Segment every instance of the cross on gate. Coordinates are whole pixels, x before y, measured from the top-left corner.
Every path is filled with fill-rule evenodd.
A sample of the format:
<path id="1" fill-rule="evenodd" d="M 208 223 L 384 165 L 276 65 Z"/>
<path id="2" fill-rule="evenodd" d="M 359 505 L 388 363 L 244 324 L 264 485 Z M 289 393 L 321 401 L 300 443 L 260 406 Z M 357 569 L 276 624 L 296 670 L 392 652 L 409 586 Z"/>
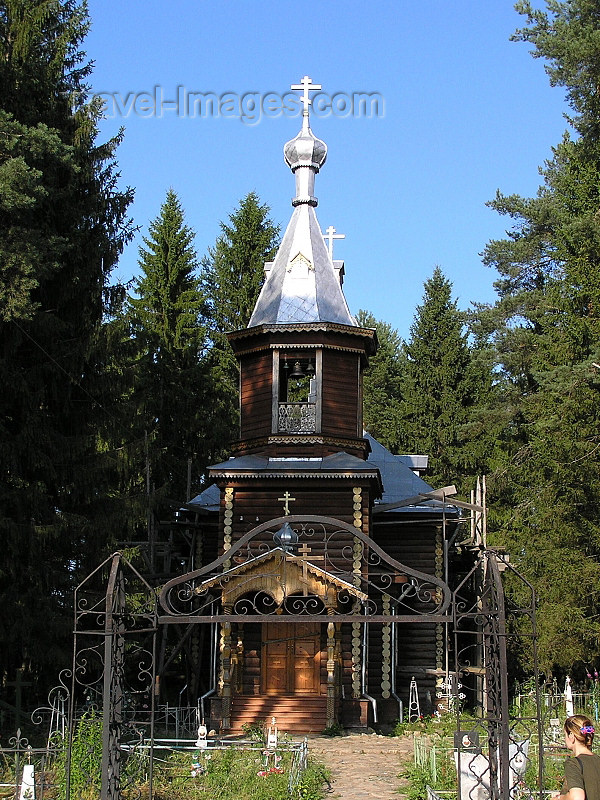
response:
<path id="1" fill-rule="evenodd" d="M 292 497 L 288 490 L 286 491 L 283 497 L 278 497 L 278 501 L 284 502 L 284 515 L 286 516 L 290 514 L 289 507 L 289 502 L 297 499 Z"/>
<path id="2" fill-rule="evenodd" d="M 304 76 L 299 84 L 291 85 L 291 89 L 297 91 L 302 91 L 303 93 L 299 100 L 304 105 L 303 113 L 306 117 L 308 114 L 308 107 L 311 103 L 309 95 L 309 91 L 317 91 L 321 90 L 322 86 L 318 84 L 313 84 L 310 77 Z"/>
<path id="3" fill-rule="evenodd" d="M 333 239 L 345 239 L 345 235 L 343 234 L 336 233 L 336 229 L 330 225 L 326 230 L 324 237 L 328 244 L 328 249 L 329 255 L 333 260 Z"/>
<path id="4" fill-rule="evenodd" d="M 302 558 L 302 577 L 301 581 L 303 584 L 303 595 L 305 598 L 308 594 L 307 590 L 308 584 L 308 575 L 307 571 L 308 563 L 305 557 L 313 551 L 304 542 L 297 552 Z M 319 561 L 325 561 L 325 556 L 313 556 L 310 562 Z"/>

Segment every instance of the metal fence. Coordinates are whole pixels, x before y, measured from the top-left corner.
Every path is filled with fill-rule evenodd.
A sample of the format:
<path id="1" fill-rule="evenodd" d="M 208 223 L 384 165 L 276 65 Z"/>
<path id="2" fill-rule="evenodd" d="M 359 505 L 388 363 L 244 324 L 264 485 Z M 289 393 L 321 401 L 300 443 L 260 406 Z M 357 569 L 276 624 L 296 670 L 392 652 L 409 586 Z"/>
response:
<path id="1" fill-rule="evenodd" d="M 194 779 L 202 775 L 207 755 L 239 749 L 264 759 L 265 774 L 279 771 L 277 759 L 286 755 L 290 792 L 297 784 L 306 765 L 307 742 L 278 741 L 275 748 L 267 741 L 233 741 L 200 735 L 198 707 L 155 706 L 155 646 L 157 627 L 155 592 L 120 554 L 115 554 L 90 575 L 76 591 L 73 665 L 70 674 L 63 673 L 59 687 L 51 693 L 47 707 L 36 711 L 37 724 L 44 725 L 45 747 L 34 749 L 20 733 L 1 752 L 6 768 L 5 794 L 24 800 L 88 800 L 93 797 L 112 800 L 142 795 L 153 800 L 154 757 L 185 753 L 184 770 Z M 534 775 L 528 797 L 543 797 L 544 720 L 537 671 L 532 682 L 533 703 L 509 716 L 507 640 L 528 641 L 535 657 L 535 597 L 532 588 L 513 570 L 513 577 L 530 590 L 528 605 L 516 607 L 507 600 L 499 574 L 512 568 L 493 552 L 486 552 L 452 595 L 450 631 L 456 680 L 452 682 L 456 728 L 454 743 L 459 797 L 463 800 L 519 800 L 523 795 L 523 773 L 530 764 Z M 459 706 L 470 697 L 481 713 L 465 731 Z M 535 765 L 528 750 L 536 737 L 539 747 Z"/>

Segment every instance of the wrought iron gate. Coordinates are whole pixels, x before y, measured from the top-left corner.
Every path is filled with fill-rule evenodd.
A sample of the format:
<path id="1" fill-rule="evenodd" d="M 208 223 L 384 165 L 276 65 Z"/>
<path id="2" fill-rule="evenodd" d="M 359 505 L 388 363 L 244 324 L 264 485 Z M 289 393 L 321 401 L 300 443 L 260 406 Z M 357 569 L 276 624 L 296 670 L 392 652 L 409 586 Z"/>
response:
<path id="1" fill-rule="evenodd" d="M 439 602 L 435 615 L 436 622 L 443 617 L 454 658 L 453 673 L 448 676 L 452 708 L 456 712 L 457 730 L 455 750 L 458 769 L 459 799 L 474 800 L 484 797 L 494 800 L 514 800 L 522 796 L 522 765 L 532 761 L 525 742 L 537 737 L 537 787 L 542 787 L 543 727 L 539 712 L 531 716 L 509 717 L 508 648 L 516 642 L 530 649 L 535 686 L 539 688 L 536 653 L 535 596 L 531 586 L 508 562 L 507 557 L 490 550 L 482 551 L 468 575 L 451 594 L 445 585 L 439 595 L 450 598 L 448 603 Z M 76 720 L 86 714 L 102 722 L 102 761 L 100 775 L 89 773 L 86 784 L 74 784 L 69 770 L 67 799 L 76 798 L 97 782 L 102 800 L 117 800 L 127 783 L 126 760 L 142 743 L 148 754 L 147 773 L 150 800 L 152 796 L 152 748 L 154 736 L 155 642 L 159 624 L 155 592 L 119 552 L 99 566 L 77 589 L 75 600 L 75 632 L 69 727 L 73 733 Z M 520 606 L 508 601 L 503 586 L 501 571 L 518 587 L 515 595 L 527 600 Z M 373 606 L 371 613 L 372 622 L 395 624 L 402 618 Z M 477 711 L 467 732 L 459 710 L 465 704 Z M 198 598 L 189 583 L 177 596 L 185 605 L 191 596 L 203 602 L 203 592 Z M 423 622 L 431 622 L 431 615 L 424 614 Z M 410 621 L 419 624 L 413 613 Z"/>
<path id="2" fill-rule="evenodd" d="M 102 800 L 118 800 L 125 784 L 123 768 L 128 757 L 141 745 L 148 751 L 147 775 L 150 797 L 152 793 L 154 718 L 155 650 L 157 627 L 156 593 L 121 553 L 115 553 L 85 579 L 75 591 L 74 647 L 69 720 L 70 735 L 67 768 L 67 800 L 79 796 L 92 787 L 99 788 Z M 78 786 L 73 786 L 73 746 L 76 720 L 102 726 L 100 772 L 96 768 L 98 753 L 91 753 L 89 759 L 77 759 Z M 91 765 L 82 775 L 82 763 Z"/>
<path id="3" fill-rule="evenodd" d="M 454 689 L 457 714 L 457 732 L 455 740 L 459 798 L 474 800 L 482 796 L 494 800 L 513 800 L 538 793 L 540 798 L 544 797 L 543 786 L 544 729 L 540 703 L 540 684 L 537 661 L 536 602 L 534 588 L 510 563 L 507 555 L 491 550 L 482 552 L 476 564 L 454 592 L 452 604 L 454 651 Z M 515 651 L 526 647 L 533 677 L 533 689 L 535 693 L 535 711 L 533 715 L 509 710 L 509 649 Z M 480 715 L 466 731 L 460 716 L 460 709 L 465 700 L 468 707 L 479 708 Z M 535 785 L 527 787 L 524 778 L 529 765 L 529 778 L 535 775 Z M 506 593 L 502 579 L 502 572 L 511 584 L 512 593 Z M 509 598 L 520 597 L 519 603 Z"/>

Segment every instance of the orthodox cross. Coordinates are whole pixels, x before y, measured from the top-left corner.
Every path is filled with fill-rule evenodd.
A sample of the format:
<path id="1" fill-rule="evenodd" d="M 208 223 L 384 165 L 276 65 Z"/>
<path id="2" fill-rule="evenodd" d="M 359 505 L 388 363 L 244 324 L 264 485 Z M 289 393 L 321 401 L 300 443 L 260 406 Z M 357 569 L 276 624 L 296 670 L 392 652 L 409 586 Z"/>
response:
<path id="1" fill-rule="evenodd" d="M 286 516 L 290 514 L 289 505 L 290 500 L 295 502 L 296 498 L 292 497 L 288 490 L 286 491 L 283 497 L 276 498 L 280 501 L 284 502 L 284 515 Z"/>
<path id="2" fill-rule="evenodd" d="M 333 260 L 333 239 L 345 239 L 345 235 L 343 234 L 336 233 L 336 229 L 330 225 L 326 230 L 324 237 L 328 244 L 328 249 L 329 255 Z"/>
<path id="3" fill-rule="evenodd" d="M 318 84 L 313 84 L 310 77 L 304 76 L 299 84 L 291 85 L 290 89 L 297 91 L 302 91 L 303 93 L 299 100 L 304 105 L 303 114 L 304 116 L 308 116 L 308 108 L 311 103 L 309 92 L 312 91 L 317 91 L 321 90 L 322 86 Z"/>
<path id="4" fill-rule="evenodd" d="M 15 686 L 15 714 L 17 725 L 17 727 L 20 727 L 21 720 L 22 694 L 22 687 L 32 686 L 32 683 L 27 681 L 22 681 L 23 669 L 19 667 L 16 671 L 15 681 L 6 681 L 6 686 Z"/>
<path id="5" fill-rule="evenodd" d="M 304 542 L 297 552 L 302 558 L 302 577 L 301 581 L 303 584 L 303 595 L 307 597 L 308 575 L 307 571 L 308 563 L 305 557 L 313 551 Z M 311 562 L 318 561 L 325 561 L 325 556 L 312 556 Z"/>

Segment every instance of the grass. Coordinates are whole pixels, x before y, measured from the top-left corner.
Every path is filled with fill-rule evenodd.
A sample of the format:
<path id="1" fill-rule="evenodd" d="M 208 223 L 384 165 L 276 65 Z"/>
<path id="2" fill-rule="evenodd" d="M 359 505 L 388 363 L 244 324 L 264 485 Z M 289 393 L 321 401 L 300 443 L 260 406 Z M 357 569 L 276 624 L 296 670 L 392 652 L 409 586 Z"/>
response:
<path id="1" fill-rule="evenodd" d="M 155 762 L 153 793 L 154 800 L 236 800 L 287 800 L 291 797 L 298 800 L 321 800 L 324 796 L 324 787 L 329 776 L 323 765 L 310 761 L 292 795 L 288 792 L 289 774 L 292 763 L 292 753 L 282 752 L 276 768 L 280 771 L 269 771 L 274 765 L 271 757 L 265 771 L 265 757 L 261 751 L 229 748 L 195 755 L 187 753 L 174 753 L 164 760 Z M 134 800 L 140 787 L 138 786 L 124 794 L 126 800 Z M 141 799 L 148 798 L 148 785 L 141 787 Z"/>
<path id="2" fill-rule="evenodd" d="M 330 776 L 324 766 L 309 758 L 307 768 L 300 772 L 299 764 L 302 753 L 288 742 L 283 743 L 276 756 L 263 750 L 262 738 L 255 732 L 257 738 L 222 749 L 176 751 L 155 749 L 153 784 L 153 800 L 322 800 Z M 100 795 L 102 750 L 102 719 L 91 713 L 79 721 L 72 739 L 71 782 L 71 797 L 75 800 L 98 800 Z M 121 763 L 121 797 L 125 800 L 149 800 L 148 751 L 144 749 L 127 753 Z M 66 793 L 67 742 L 61 741 L 56 756 L 45 773 L 46 785 L 38 794 L 38 800 L 64 800 Z M 15 763 L 3 752 L 0 764 L 0 782 L 10 783 L 15 781 Z M 26 758 L 23 751 L 20 763 Z"/>

